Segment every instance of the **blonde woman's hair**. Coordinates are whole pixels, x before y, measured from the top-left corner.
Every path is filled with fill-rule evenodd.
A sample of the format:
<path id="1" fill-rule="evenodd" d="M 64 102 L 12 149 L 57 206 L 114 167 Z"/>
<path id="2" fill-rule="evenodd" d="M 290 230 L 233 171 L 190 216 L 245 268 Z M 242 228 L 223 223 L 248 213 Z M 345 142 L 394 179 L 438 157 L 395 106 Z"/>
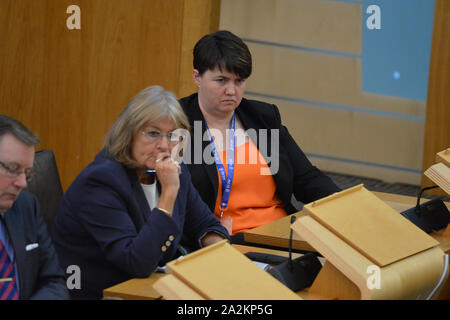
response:
<path id="1" fill-rule="evenodd" d="M 131 168 L 140 167 L 132 156 L 131 149 L 135 134 L 145 126 L 157 122 L 163 118 L 167 118 L 173 122 L 177 129 L 184 129 L 189 130 L 189 122 L 176 97 L 172 92 L 166 90 L 160 86 L 150 86 L 144 89 L 131 99 L 125 108 L 118 117 L 109 130 L 105 138 L 104 147 L 109 157 Z"/>

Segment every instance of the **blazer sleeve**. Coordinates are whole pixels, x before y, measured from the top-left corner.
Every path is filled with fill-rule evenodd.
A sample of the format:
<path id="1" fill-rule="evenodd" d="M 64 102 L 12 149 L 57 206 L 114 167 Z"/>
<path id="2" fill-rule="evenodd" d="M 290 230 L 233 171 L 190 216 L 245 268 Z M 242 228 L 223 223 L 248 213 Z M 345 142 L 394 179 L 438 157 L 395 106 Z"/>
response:
<path id="1" fill-rule="evenodd" d="M 281 122 L 281 117 L 278 108 L 273 104 L 274 116 L 280 131 L 280 143 L 281 145 L 287 153 L 290 162 L 293 168 L 294 173 L 293 192 L 297 200 L 304 203 L 308 203 L 340 191 L 336 184 L 327 176 L 316 167 L 312 165 L 304 153 L 290 134 L 288 130 Z"/>
<path id="2" fill-rule="evenodd" d="M 175 245 L 170 247 L 164 253 L 161 248 L 170 236 L 176 237 L 181 233 L 181 229 L 175 221 L 157 208 L 152 210 L 139 232 L 130 217 L 129 210 L 138 210 L 136 204 L 133 209 L 131 190 L 128 194 L 123 186 L 126 182 L 117 177 L 114 172 L 103 172 L 94 177 L 90 177 L 88 182 L 81 189 L 76 197 L 83 199 L 79 209 L 79 217 L 84 227 L 95 240 L 105 255 L 106 259 L 120 269 L 135 277 L 148 277 L 156 268 L 161 260 L 168 260 L 162 258 L 171 256 L 175 250 Z"/>
<path id="3" fill-rule="evenodd" d="M 47 227 L 41 215 L 40 216 L 39 206 L 36 197 L 32 196 L 32 209 L 24 215 L 32 215 L 33 227 L 37 235 L 39 246 L 39 263 L 34 291 L 28 299 L 37 300 L 50 300 L 69 299 L 69 296 L 63 272 L 59 265 L 57 255 L 47 230 Z M 27 266 L 28 269 L 31 266 Z"/>
<path id="4" fill-rule="evenodd" d="M 197 190 L 193 185 L 191 181 L 191 177 L 187 168 L 184 164 L 181 165 L 185 167 L 184 171 L 186 174 L 183 179 L 188 188 L 187 197 L 186 220 L 185 219 L 184 231 L 189 238 L 197 240 L 198 248 L 202 247 L 201 240 L 208 232 L 216 232 L 224 238 L 230 240 L 230 237 L 227 231 L 220 223 L 220 222 L 201 198 Z"/>

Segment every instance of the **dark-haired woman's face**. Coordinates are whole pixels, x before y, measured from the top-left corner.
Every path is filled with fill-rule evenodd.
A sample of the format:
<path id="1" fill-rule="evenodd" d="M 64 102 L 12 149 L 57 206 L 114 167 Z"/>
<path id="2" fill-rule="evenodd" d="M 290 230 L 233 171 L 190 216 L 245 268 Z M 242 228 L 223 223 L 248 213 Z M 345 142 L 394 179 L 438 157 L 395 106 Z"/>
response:
<path id="1" fill-rule="evenodd" d="M 240 103 L 246 86 L 246 79 L 243 79 L 237 75 L 224 70 L 220 71 L 217 67 L 213 70 L 207 70 L 201 76 L 196 69 L 193 73 L 194 81 L 198 88 L 198 94 L 200 105 L 203 109 L 212 115 L 216 115 L 218 116 L 232 113 Z"/>

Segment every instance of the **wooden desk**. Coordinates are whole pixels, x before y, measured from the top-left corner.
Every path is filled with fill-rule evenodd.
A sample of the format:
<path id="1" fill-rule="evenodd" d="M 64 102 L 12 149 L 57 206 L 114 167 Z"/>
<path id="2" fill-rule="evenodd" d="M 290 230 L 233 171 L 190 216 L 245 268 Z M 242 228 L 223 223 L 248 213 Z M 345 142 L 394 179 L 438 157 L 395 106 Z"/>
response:
<path id="1" fill-rule="evenodd" d="M 137 300 L 152 300 L 160 298 L 161 296 L 157 291 L 153 289 L 153 283 L 162 277 L 166 276 L 168 274 L 160 273 L 153 273 L 149 278 L 134 278 L 106 289 L 103 292 L 105 299 L 114 299 Z M 233 247 L 243 253 L 252 252 L 258 252 L 278 255 L 288 257 L 288 252 L 262 248 L 240 245 L 233 245 Z M 294 259 L 302 255 L 294 253 L 291 255 Z"/>
<path id="2" fill-rule="evenodd" d="M 265 245 L 287 248 L 289 247 L 290 221 L 290 216 L 288 216 L 283 218 L 245 232 L 244 237 L 246 242 Z M 373 193 L 394 209 L 399 212 L 406 210 L 415 206 L 417 199 L 414 197 L 378 192 Z M 297 234 L 293 233 L 292 248 L 298 250 L 314 251 L 316 250 Z M 431 236 L 440 242 L 440 246 L 445 253 L 450 253 L 450 238 L 442 235 L 443 231 L 431 233 Z M 427 199 L 422 199 L 420 203 L 430 201 Z M 301 212 L 293 214 L 297 217 L 301 215 Z M 446 202 L 447 207 L 450 208 L 450 203 Z"/>
<path id="3" fill-rule="evenodd" d="M 167 275 L 162 273 L 154 273 L 150 277 L 143 279 L 132 279 L 119 284 L 104 290 L 104 297 L 107 299 L 132 299 L 137 300 L 156 299 L 160 298 L 160 294 L 154 290 L 152 286 L 155 281 Z M 263 226 L 256 228 L 245 233 L 245 240 L 250 242 L 288 248 L 289 240 L 289 235 L 290 217 L 286 217 Z M 394 209 L 400 212 L 415 206 L 416 202 L 416 198 L 412 197 L 378 192 L 374 192 L 379 198 L 383 200 Z M 254 251 L 275 254 L 284 256 L 288 256 L 288 252 L 248 246 L 236 245 L 232 245 L 237 249 L 243 253 Z M 314 251 L 314 249 L 295 233 L 293 233 L 293 249 L 302 250 Z M 441 247 L 446 253 L 450 253 L 450 239 L 443 236 L 441 232 L 432 234 L 433 237 L 440 242 Z M 306 290 L 297 293 L 304 299 L 326 299 L 324 297 L 313 295 Z M 300 256 L 294 253 L 293 258 Z M 447 280 L 446 289 L 450 286 Z M 450 203 L 445 204 L 450 208 Z M 423 202 L 429 201 L 425 198 Z M 299 216 L 300 212 L 294 215 Z M 444 297 L 444 299 L 449 299 L 449 297 Z"/>
<path id="4" fill-rule="evenodd" d="M 167 275 L 164 273 L 153 273 L 150 277 L 146 278 L 134 278 L 111 287 L 104 290 L 103 293 L 105 299 L 113 299 L 136 300 L 154 300 L 162 297 L 157 291 L 153 289 L 154 282 Z"/>

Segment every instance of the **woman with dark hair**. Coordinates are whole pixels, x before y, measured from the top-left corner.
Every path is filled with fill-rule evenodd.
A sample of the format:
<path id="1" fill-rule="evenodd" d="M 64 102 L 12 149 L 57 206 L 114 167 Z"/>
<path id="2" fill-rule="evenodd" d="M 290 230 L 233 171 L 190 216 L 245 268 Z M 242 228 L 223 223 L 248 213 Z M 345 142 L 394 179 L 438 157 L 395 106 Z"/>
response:
<path id="1" fill-rule="evenodd" d="M 64 271 L 69 266 L 78 266 L 81 272 L 81 285 L 70 290 L 71 298 L 92 299 L 101 298 L 103 289 L 135 277 L 148 277 L 156 268 L 179 256 L 178 248 L 182 237 L 190 240 L 199 248 L 230 237 L 200 197 L 191 182 L 190 174 L 185 165 L 174 160 L 173 154 L 180 142 L 183 131 L 189 129 L 188 121 L 173 93 L 166 91 L 161 86 L 152 86 L 143 90 L 132 99 L 113 124 L 106 136 L 104 148 L 73 182 L 62 199 L 58 215 L 52 228 L 52 235 Z"/>
<path id="2" fill-rule="evenodd" d="M 191 127 L 191 149 L 185 155 L 185 161 L 188 165 L 195 186 L 206 203 L 233 236 L 233 242 L 242 242 L 242 232 L 267 223 L 298 211 L 291 203 L 292 196 L 303 203 L 307 203 L 340 191 L 332 180 L 311 164 L 289 133 L 286 127 L 282 125 L 279 111 L 275 105 L 243 98 L 247 80 L 252 71 L 252 59 L 248 47 L 239 37 L 228 31 L 219 31 L 205 36 L 197 42 L 194 48 L 194 62 L 193 79 L 199 91 L 179 101 L 189 119 Z"/>

